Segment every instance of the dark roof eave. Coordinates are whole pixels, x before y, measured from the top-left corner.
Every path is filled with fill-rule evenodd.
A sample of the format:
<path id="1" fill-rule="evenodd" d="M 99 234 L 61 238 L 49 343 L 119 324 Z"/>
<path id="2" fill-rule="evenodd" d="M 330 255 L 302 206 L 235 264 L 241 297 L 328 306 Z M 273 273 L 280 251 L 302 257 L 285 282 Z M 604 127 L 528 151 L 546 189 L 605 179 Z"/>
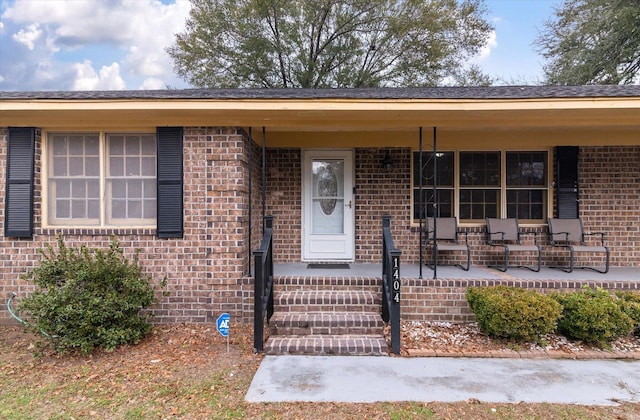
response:
<path id="1" fill-rule="evenodd" d="M 365 88 L 343 89 L 201 89 L 153 90 L 89 91 L 0 91 L 0 100 L 212 100 L 309 100 L 326 99 L 359 100 L 480 100 L 594 98 L 640 97 L 640 85 L 588 85 L 584 86 L 501 86 L 479 87 L 436 87 L 414 88 Z"/>

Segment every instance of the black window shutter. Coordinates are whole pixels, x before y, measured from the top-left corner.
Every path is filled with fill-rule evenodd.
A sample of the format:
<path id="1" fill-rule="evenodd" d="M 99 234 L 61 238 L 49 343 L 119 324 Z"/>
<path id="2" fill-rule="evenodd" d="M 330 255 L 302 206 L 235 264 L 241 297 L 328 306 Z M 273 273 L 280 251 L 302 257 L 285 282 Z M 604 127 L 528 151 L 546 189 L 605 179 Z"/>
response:
<path id="1" fill-rule="evenodd" d="M 179 127 L 157 127 L 157 236 L 161 238 L 174 238 L 183 236 L 183 129 Z"/>
<path id="2" fill-rule="evenodd" d="M 557 214 L 557 218 L 579 218 L 579 195 L 578 162 L 579 147 L 575 146 L 559 146 L 555 148 L 556 164 L 556 192 Z"/>
<path id="3" fill-rule="evenodd" d="M 6 181 L 5 208 L 5 218 L 4 231 L 6 237 L 32 237 L 33 231 L 33 196 L 34 172 L 35 128 L 15 128 L 9 127 L 8 132 Z"/>

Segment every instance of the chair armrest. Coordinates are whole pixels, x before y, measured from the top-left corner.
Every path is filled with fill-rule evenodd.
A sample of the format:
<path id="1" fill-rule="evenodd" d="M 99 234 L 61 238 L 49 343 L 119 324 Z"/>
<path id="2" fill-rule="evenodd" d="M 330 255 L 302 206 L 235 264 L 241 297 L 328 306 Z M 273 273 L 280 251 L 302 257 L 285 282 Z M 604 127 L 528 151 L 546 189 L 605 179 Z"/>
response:
<path id="1" fill-rule="evenodd" d="M 604 232 L 587 232 L 583 233 L 583 236 L 593 236 L 600 235 L 600 241 L 603 247 L 604 245 Z"/>
<path id="2" fill-rule="evenodd" d="M 522 235 L 534 235 L 534 244 L 537 245 L 537 239 L 538 233 L 535 231 L 522 231 L 524 232 L 519 232 L 519 236 Z"/>
<path id="3" fill-rule="evenodd" d="M 560 235 L 564 234 L 566 238 L 557 240 L 558 241 L 564 241 L 566 245 L 566 243 L 568 243 L 569 232 L 555 232 L 550 235 L 552 244 L 555 246 L 555 244 L 556 240 L 553 239 L 555 235 Z M 561 244 L 560 246 L 562 246 Z"/>
<path id="4" fill-rule="evenodd" d="M 468 232 L 466 231 L 457 231 L 456 234 L 459 235 L 464 235 L 464 238 L 465 244 L 468 244 Z"/>
<path id="5" fill-rule="evenodd" d="M 489 241 L 490 245 L 493 245 L 492 242 L 495 239 L 492 239 L 493 235 L 500 234 L 501 234 L 501 238 L 498 240 L 504 241 L 504 237 L 506 233 L 507 232 L 498 231 L 496 232 L 490 232 L 492 233 L 487 232 L 489 237 Z"/>

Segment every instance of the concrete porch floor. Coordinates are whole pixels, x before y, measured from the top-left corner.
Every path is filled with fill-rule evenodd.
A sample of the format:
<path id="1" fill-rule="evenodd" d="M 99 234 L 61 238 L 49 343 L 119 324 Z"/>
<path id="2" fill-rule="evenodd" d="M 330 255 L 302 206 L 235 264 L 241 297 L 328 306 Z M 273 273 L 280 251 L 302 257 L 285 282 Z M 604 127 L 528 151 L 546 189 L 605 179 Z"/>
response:
<path id="1" fill-rule="evenodd" d="M 611 267 L 606 275 L 589 270 L 577 269 L 571 273 L 567 273 L 561 270 L 544 267 L 538 273 L 522 268 L 510 268 L 504 273 L 492 268 L 481 266 L 472 266 L 468 272 L 457 267 L 447 266 L 437 266 L 437 279 L 476 279 L 541 280 L 570 281 L 617 281 L 626 282 L 635 281 L 640 282 L 640 267 Z M 341 277 L 381 277 L 382 264 L 351 263 L 349 269 L 307 268 L 307 263 L 282 263 L 274 265 L 274 275 L 280 277 L 298 276 Z M 414 263 L 401 264 L 401 278 L 410 278 L 415 279 L 419 278 L 419 265 Z M 422 266 L 422 278 L 427 280 L 434 278 L 434 271 L 426 266 Z"/>

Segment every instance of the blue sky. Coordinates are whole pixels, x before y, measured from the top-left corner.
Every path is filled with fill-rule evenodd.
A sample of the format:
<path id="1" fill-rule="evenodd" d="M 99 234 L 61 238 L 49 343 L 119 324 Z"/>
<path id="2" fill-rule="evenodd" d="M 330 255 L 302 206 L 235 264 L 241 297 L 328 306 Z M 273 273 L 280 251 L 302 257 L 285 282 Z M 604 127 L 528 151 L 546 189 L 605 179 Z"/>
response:
<path id="1" fill-rule="evenodd" d="M 190 6 L 188 0 L 0 0 L 0 90 L 99 90 L 185 88 L 187 84 L 174 75 L 172 63 L 164 49 L 174 41 L 174 34 L 183 31 Z M 487 17 L 495 27 L 495 32 L 485 50 L 474 61 L 501 84 L 522 84 L 539 82 L 542 77 L 542 59 L 535 51 L 533 43 L 544 23 L 552 14 L 552 6 L 561 4 L 562 0 L 485 0 L 489 11 Z"/>

